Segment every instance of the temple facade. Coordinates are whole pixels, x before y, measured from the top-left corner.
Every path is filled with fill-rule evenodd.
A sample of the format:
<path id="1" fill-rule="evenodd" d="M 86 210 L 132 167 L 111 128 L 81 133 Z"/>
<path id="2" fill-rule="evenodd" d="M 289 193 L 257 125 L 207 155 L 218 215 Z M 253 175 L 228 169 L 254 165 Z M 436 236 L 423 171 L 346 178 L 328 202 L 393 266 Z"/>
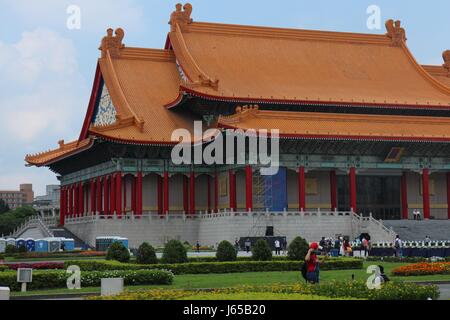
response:
<path id="1" fill-rule="evenodd" d="M 362 227 L 354 222 L 367 217 L 376 220 L 413 219 L 413 212 L 419 210 L 424 219 L 450 219 L 450 50 L 443 53 L 443 66 L 420 66 L 406 46 L 406 31 L 396 22 L 389 20 L 386 24 L 387 33 L 380 35 L 287 29 L 195 22 L 191 19 L 192 5 L 177 6 L 170 18 L 170 29 L 164 49 L 133 48 L 123 45 L 125 31 L 109 29 L 101 42 L 99 59 L 90 100 L 79 139 L 68 143 L 62 140 L 57 149 L 25 157 L 30 166 L 49 167 L 61 180 L 60 223 L 91 244 L 96 235 L 120 234 L 137 242 L 150 239 L 159 244 L 171 238 L 209 243 L 264 233 L 271 226 L 277 233 L 291 237 L 302 233 L 312 240 L 337 234 L 356 235 Z M 206 149 L 214 139 L 195 139 L 194 121 L 201 122 L 204 128 L 226 133 L 231 130 L 260 132 L 275 129 L 279 131 L 279 169 L 275 175 L 261 175 L 261 165 L 250 163 L 248 149 L 243 164 L 175 164 L 172 157 L 173 148 L 179 142 L 172 139 L 173 131 L 182 128 L 192 133 L 191 144 Z M 393 235 L 381 227 L 381 238 Z"/>

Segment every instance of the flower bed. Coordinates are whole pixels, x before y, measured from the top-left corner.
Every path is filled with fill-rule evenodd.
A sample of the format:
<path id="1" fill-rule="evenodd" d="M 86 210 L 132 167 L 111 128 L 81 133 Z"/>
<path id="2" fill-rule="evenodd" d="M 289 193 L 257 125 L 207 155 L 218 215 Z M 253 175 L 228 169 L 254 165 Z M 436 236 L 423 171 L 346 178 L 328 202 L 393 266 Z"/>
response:
<path id="1" fill-rule="evenodd" d="M 175 275 L 186 274 L 213 274 L 255 272 L 293 271 L 299 271 L 303 262 L 295 261 L 249 261 L 227 262 L 194 263 L 142 265 L 129 263 L 121 263 L 113 261 L 65 261 L 65 267 L 72 265 L 78 265 L 82 271 L 107 270 L 131 270 L 154 269 L 160 269 L 171 270 Z M 338 270 L 359 269 L 363 269 L 363 260 L 359 259 L 333 259 L 322 262 L 320 266 L 321 270 Z"/>
<path id="2" fill-rule="evenodd" d="M 81 272 L 81 283 L 82 287 L 99 287 L 101 283 L 101 278 L 124 278 L 124 285 L 169 285 L 173 283 L 174 274 L 166 270 L 137 270 L 129 271 L 123 270 L 121 271 L 99 271 Z M 27 285 L 29 290 L 39 290 L 57 288 L 67 288 L 67 279 L 71 275 L 63 271 L 50 270 L 52 271 L 39 271 L 33 272 L 33 282 Z M 16 273 L 10 272 L 2 272 L 0 275 L 0 286 L 10 287 L 11 291 L 20 291 L 20 285 L 17 281 Z"/>
<path id="3" fill-rule="evenodd" d="M 392 270 L 392 274 L 398 276 L 414 276 L 431 275 L 446 274 L 450 274 L 450 262 L 438 262 L 434 263 L 421 263 L 413 264 L 396 268 Z"/>
<path id="4" fill-rule="evenodd" d="M 94 297 L 89 299 L 98 300 L 193 300 L 197 298 L 201 300 L 209 299 L 226 298 L 232 300 L 237 297 L 242 300 L 248 297 L 255 297 L 259 293 L 269 293 L 277 295 L 283 295 L 285 299 L 296 296 L 301 299 L 300 295 L 326 297 L 336 299 L 357 299 L 380 300 L 425 300 L 429 298 L 436 299 L 439 297 L 439 289 L 435 286 L 420 286 L 415 284 L 399 283 L 389 283 L 385 285 L 379 290 L 369 290 L 364 282 L 329 282 L 324 284 L 316 285 L 299 284 L 293 285 L 249 286 L 245 286 L 225 289 L 218 289 L 213 291 L 197 290 L 192 291 L 182 290 L 153 290 L 129 293 L 113 297 Z"/>
<path id="5" fill-rule="evenodd" d="M 64 269 L 65 267 L 64 262 L 34 262 L 32 263 L 13 263 L 5 265 L 8 268 L 12 270 L 16 270 L 20 268 L 30 268 L 40 270 L 47 270 Z"/>

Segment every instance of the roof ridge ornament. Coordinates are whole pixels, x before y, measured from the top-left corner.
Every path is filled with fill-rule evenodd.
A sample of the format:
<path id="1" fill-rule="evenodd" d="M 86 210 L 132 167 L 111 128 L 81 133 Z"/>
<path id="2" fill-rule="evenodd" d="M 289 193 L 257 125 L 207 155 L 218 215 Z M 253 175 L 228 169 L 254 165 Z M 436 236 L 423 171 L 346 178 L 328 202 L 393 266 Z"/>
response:
<path id="1" fill-rule="evenodd" d="M 185 27 L 193 22 L 193 20 L 191 16 L 193 9 L 192 5 L 190 3 L 186 3 L 184 6 L 180 3 L 179 3 L 177 4 L 176 5 L 176 9 L 171 15 L 169 23 L 171 26 L 171 32 L 177 31 L 176 30 L 176 25 L 178 24 L 183 31 L 185 31 Z"/>
<path id="2" fill-rule="evenodd" d="M 125 34 L 124 30 L 122 28 L 118 28 L 114 31 L 111 27 L 107 31 L 107 35 L 101 40 L 101 44 L 99 49 L 102 53 L 100 57 L 105 58 L 107 55 L 108 50 L 112 58 L 118 58 L 120 55 L 120 50 L 126 46 L 122 42 L 124 38 Z M 115 33 L 115 36 L 112 34 Z"/>
<path id="3" fill-rule="evenodd" d="M 387 30 L 387 34 L 386 34 L 392 41 L 391 45 L 394 46 L 401 46 L 407 41 L 405 28 L 401 27 L 401 21 L 399 20 L 394 21 L 393 19 L 388 19 L 390 20 L 387 20 L 385 25 Z"/>
<path id="4" fill-rule="evenodd" d="M 444 62 L 443 67 L 446 68 L 448 72 L 448 76 L 450 77 L 450 50 L 447 50 L 442 53 L 443 58 Z"/>

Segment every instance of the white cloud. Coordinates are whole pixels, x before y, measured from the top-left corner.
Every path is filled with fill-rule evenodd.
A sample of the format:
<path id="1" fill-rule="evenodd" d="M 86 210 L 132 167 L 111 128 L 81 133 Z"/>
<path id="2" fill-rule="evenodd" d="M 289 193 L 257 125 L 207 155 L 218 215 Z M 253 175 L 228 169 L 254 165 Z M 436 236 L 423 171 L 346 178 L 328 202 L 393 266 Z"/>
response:
<path id="1" fill-rule="evenodd" d="M 3 150 L 0 155 L 0 189 L 7 188 L 14 188 L 24 182 L 33 182 L 38 190 L 44 190 L 44 184 L 55 182 L 55 175 L 46 169 L 37 169 L 25 168 L 23 159 L 27 153 L 35 153 L 57 147 L 57 141 L 62 138 L 76 138 L 86 108 L 89 94 L 88 87 L 79 70 L 76 55 L 76 51 L 71 40 L 64 38 L 58 33 L 48 29 L 39 28 L 29 32 L 24 32 L 18 42 L 9 44 L 0 43 L 0 116 L 0 144 Z"/>

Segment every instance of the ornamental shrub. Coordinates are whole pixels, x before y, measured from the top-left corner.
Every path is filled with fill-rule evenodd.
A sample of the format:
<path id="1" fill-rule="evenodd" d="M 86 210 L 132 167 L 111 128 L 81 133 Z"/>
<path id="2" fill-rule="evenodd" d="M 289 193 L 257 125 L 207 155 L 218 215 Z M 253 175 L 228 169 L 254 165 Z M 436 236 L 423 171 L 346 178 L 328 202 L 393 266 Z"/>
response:
<path id="1" fill-rule="evenodd" d="M 107 260 L 113 260 L 125 263 L 129 262 L 130 258 L 130 254 L 123 244 L 119 242 L 114 242 L 109 248 L 107 252 L 106 259 Z"/>
<path id="2" fill-rule="evenodd" d="M 187 250 L 185 246 L 179 241 L 176 240 L 172 240 L 168 242 L 164 248 L 162 259 L 163 264 L 164 263 L 171 264 L 184 263 L 188 262 L 187 254 Z"/>
<path id="3" fill-rule="evenodd" d="M 216 257 L 217 261 L 221 262 L 230 261 L 236 261 L 237 259 L 237 254 L 236 250 L 232 244 L 230 242 L 226 241 L 222 241 L 218 246 L 216 254 Z"/>
<path id="4" fill-rule="evenodd" d="M 252 248 L 252 256 L 253 260 L 258 261 L 268 261 L 272 260 L 272 251 L 269 246 L 266 240 L 261 239 L 256 242 L 256 243 Z"/>
<path id="5" fill-rule="evenodd" d="M 155 250 L 151 245 L 145 242 L 143 243 L 142 243 L 138 249 L 136 257 L 136 260 L 138 264 L 156 264 L 159 262 L 158 261 Z"/>
<path id="6" fill-rule="evenodd" d="M 5 249 L 5 255 L 9 255 L 18 253 L 18 251 L 16 247 L 17 246 L 11 245 L 7 245 Z"/>
<path id="7" fill-rule="evenodd" d="M 300 261 L 304 261 L 305 258 L 309 248 L 309 244 L 308 243 L 304 238 L 300 237 L 297 237 L 289 244 L 288 249 L 288 258 L 289 260 Z"/>
<path id="8" fill-rule="evenodd" d="M 19 246 L 17 249 L 17 252 L 20 253 L 26 253 L 28 251 L 26 246 L 22 245 L 23 246 Z"/>

